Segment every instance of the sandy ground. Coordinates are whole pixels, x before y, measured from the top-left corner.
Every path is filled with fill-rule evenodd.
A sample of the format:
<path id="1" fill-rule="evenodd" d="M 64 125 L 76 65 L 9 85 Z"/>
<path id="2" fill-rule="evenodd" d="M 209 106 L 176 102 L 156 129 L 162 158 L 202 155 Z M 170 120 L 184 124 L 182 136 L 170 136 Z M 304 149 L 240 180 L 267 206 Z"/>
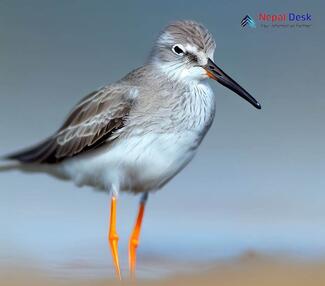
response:
<path id="1" fill-rule="evenodd" d="M 325 286 L 325 261 L 311 262 L 295 262 L 289 259 L 270 258 L 249 254 L 229 263 L 216 263 L 207 267 L 210 269 L 201 270 L 198 265 L 197 271 L 189 273 L 180 273 L 173 276 L 160 279 L 138 280 L 136 283 L 126 280 L 119 282 L 109 279 L 95 279 L 89 280 L 71 279 L 58 279 L 50 276 L 45 273 L 35 273 L 35 271 L 27 271 L 20 268 L 6 270 L 2 269 L 0 279 L 0 285 L 16 286 L 21 285 L 33 285 L 37 286 L 44 285 L 52 286 L 57 285 L 68 285 L 77 286 L 90 285 L 94 286 L 121 285 L 170 285 L 185 285 L 189 286 L 194 285 L 208 285 L 243 286 L 247 285 L 252 286 L 284 285 L 289 286 L 293 285 L 296 286 Z"/>

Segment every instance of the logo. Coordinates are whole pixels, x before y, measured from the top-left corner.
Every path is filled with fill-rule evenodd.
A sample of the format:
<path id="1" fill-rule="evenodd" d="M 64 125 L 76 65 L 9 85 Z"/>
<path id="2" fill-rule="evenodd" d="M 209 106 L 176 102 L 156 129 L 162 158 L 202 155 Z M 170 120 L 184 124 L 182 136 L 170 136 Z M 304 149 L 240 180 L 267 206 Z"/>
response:
<path id="1" fill-rule="evenodd" d="M 241 21 L 241 26 L 244 27 L 256 28 L 257 26 L 261 28 L 290 28 L 310 28 L 312 25 L 312 14 L 308 12 L 308 13 L 284 12 L 276 14 L 270 14 L 265 12 L 261 12 L 254 16 L 255 20 L 247 14 Z"/>
<path id="2" fill-rule="evenodd" d="M 289 21 L 290 22 L 309 22 L 312 20 L 311 16 L 313 16 L 309 13 L 302 14 L 292 13 L 272 14 L 263 13 L 259 13 L 258 17 L 259 21 L 266 22 L 271 21 L 272 23 L 275 22 L 285 22 Z"/>
<path id="3" fill-rule="evenodd" d="M 241 26 L 244 27 L 248 25 L 251 28 L 256 28 L 256 26 L 255 22 L 252 17 L 251 17 L 248 15 L 247 15 L 242 19 L 241 24 Z"/>

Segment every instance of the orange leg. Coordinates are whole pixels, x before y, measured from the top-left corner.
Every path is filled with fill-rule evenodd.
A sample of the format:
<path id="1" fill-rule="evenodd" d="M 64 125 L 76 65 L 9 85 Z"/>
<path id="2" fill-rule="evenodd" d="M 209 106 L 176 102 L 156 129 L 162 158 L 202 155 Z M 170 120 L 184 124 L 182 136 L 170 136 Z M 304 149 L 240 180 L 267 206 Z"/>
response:
<path id="1" fill-rule="evenodd" d="M 114 264 L 116 272 L 116 276 L 120 281 L 121 279 L 121 275 L 119 262 L 118 251 L 118 239 L 119 239 L 118 235 L 116 231 L 116 200 L 117 200 L 115 196 L 112 196 L 111 203 L 110 223 L 109 229 L 109 233 L 108 238 L 112 254 Z"/>
<path id="2" fill-rule="evenodd" d="M 133 231 L 130 237 L 129 244 L 129 266 L 131 278 L 135 278 L 136 260 L 136 251 L 139 244 L 139 240 L 141 228 L 142 221 L 144 213 L 145 205 L 148 195 L 146 192 L 141 199 L 138 213 L 136 223 L 134 227 Z"/>

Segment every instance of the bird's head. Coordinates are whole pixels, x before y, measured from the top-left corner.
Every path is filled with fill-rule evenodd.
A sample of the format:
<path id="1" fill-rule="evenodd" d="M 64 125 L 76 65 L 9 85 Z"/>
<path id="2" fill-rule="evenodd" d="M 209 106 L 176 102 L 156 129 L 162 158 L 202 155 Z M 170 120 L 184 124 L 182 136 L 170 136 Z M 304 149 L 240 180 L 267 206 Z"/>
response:
<path id="1" fill-rule="evenodd" d="M 252 96 L 222 70 L 213 62 L 213 58 L 216 44 L 213 37 L 206 28 L 202 25 L 193 21 L 178 21 L 169 25 L 162 31 L 157 40 L 151 53 L 150 62 L 155 65 L 171 79 L 187 83 L 191 83 L 209 78 L 212 78 L 233 91 L 259 109 L 262 107 Z"/>

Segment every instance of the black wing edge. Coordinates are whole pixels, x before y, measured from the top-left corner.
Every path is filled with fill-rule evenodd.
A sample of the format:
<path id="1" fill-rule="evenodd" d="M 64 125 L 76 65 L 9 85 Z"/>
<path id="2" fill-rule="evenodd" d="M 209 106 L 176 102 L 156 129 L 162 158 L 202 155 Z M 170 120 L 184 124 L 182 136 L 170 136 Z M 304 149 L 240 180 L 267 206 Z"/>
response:
<path id="1" fill-rule="evenodd" d="M 55 156 L 55 142 L 52 137 L 47 139 L 29 148 L 24 149 L 4 156 L 3 159 L 8 160 L 14 160 L 18 161 L 22 163 L 55 163 L 59 161 Z"/>

